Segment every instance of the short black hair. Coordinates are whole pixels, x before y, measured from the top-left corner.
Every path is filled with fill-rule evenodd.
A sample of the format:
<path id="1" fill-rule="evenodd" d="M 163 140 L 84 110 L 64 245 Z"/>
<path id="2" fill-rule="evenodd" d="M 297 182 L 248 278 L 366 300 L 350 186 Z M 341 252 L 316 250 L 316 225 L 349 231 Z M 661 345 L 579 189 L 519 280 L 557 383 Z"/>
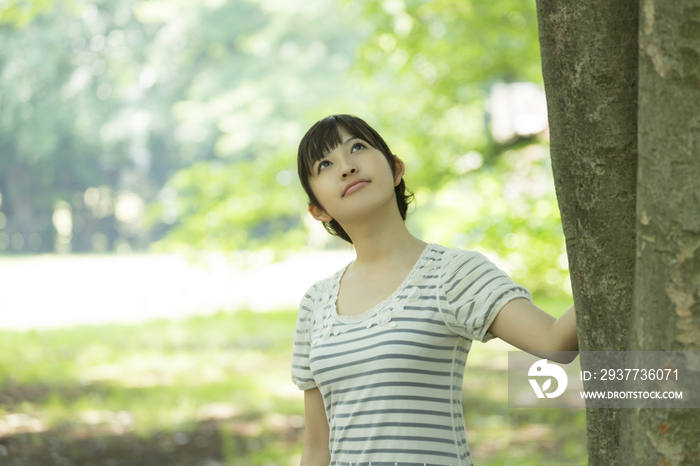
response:
<path id="1" fill-rule="evenodd" d="M 394 175 L 396 171 L 396 164 L 393 154 L 384 140 L 372 127 L 363 120 L 351 115 L 341 114 L 329 116 L 318 121 L 309 129 L 300 142 L 297 161 L 299 178 L 303 187 L 309 198 L 309 204 L 313 204 L 323 208 L 315 197 L 309 183 L 309 179 L 315 162 L 322 159 L 342 143 L 338 127 L 342 126 L 351 136 L 363 140 L 384 154 Z M 414 194 L 406 187 L 403 177 L 395 189 L 396 199 L 401 216 L 405 220 L 409 203 L 413 202 Z M 348 242 L 353 242 L 337 221 L 334 219 L 329 222 L 323 222 L 324 228 L 331 234 L 339 237 Z"/>

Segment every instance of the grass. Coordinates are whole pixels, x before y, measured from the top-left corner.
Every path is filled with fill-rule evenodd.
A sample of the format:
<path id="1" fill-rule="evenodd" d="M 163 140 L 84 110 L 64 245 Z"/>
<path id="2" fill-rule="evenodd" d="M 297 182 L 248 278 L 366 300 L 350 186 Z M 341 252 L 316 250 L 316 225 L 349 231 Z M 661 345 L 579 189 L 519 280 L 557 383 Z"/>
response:
<path id="1" fill-rule="evenodd" d="M 289 363 L 296 311 L 283 311 L 263 314 L 241 311 L 175 321 L 157 320 L 143 324 L 87 326 L 41 331 L 0 331 L 0 457 L 16 461 L 7 464 L 148 465 L 152 464 L 218 466 L 298 465 L 303 427 L 303 396 L 289 380 Z M 465 415 L 473 458 L 478 465 L 569 465 L 586 463 L 584 411 L 507 409 L 507 353 L 509 346 L 497 340 L 485 345 L 475 343 L 466 369 L 464 398 Z M 569 305 L 552 299 L 541 306 L 555 315 Z"/>

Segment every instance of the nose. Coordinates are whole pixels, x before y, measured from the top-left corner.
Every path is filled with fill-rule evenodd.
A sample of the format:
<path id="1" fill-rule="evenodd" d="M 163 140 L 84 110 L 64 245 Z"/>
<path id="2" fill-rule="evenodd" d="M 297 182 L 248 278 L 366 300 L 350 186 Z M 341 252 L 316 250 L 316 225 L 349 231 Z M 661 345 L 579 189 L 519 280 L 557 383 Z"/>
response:
<path id="1" fill-rule="evenodd" d="M 342 168 L 340 172 L 343 179 L 348 178 L 346 177 L 357 172 L 357 167 L 356 167 L 352 158 L 347 157 L 343 157 L 341 162 L 342 164 Z"/>

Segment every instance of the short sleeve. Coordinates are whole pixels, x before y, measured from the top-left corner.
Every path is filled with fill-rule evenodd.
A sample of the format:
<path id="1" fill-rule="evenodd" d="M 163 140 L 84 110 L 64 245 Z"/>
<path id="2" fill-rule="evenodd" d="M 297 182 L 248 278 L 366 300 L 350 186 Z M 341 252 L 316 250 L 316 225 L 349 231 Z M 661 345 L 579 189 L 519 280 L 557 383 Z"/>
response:
<path id="1" fill-rule="evenodd" d="M 496 337 L 487 331 L 503 306 L 513 299 L 522 298 L 532 301 L 531 293 L 513 280 L 482 254 L 474 251 L 456 250 L 442 267 L 440 278 L 440 287 L 445 299 L 440 307 L 442 318 L 450 330 L 468 339 L 486 342 Z"/>
<path id="2" fill-rule="evenodd" d="M 309 356 L 311 345 L 311 327 L 313 320 L 313 305 L 316 285 L 313 285 L 305 294 L 301 300 L 299 308 L 294 337 L 291 372 L 292 380 L 300 390 L 314 389 L 317 385 L 312 376 L 309 363 Z"/>

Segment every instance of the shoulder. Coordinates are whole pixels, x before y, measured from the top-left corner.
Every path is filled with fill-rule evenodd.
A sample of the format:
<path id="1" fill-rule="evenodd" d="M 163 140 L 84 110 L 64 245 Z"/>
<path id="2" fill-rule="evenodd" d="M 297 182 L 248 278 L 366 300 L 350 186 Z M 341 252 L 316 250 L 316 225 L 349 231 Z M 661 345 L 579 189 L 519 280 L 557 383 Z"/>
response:
<path id="1" fill-rule="evenodd" d="M 439 277 L 440 285 L 448 295 L 456 293 L 457 297 L 463 297 L 466 291 L 473 293 L 489 292 L 501 286 L 510 286 L 515 284 L 511 277 L 484 254 L 477 251 L 452 248 L 444 248 Z"/>
<path id="2" fill-rule="evenodd" d="M 450 248 L 442 246 L 438 246 L 444 250 L 444 257 L 452 259 L 462 259 L 469 258 L 477 256 L 485 257 L 480 252 L 476 251 L 457 248 Z"/>
<path id="3" fill-rule="evenodd" d="M 306 300 L 312 302 L 317 298 L 329 293 L 332 294 L 338 283 L 341 276 L 349 264 L 330 275 L 314 283 L 307 289 L 302 298 L 302 302 Z"/>
<path id="4" fill-rule="evenodd" d="M 482 264 L 491 262 L 485 255 L 477 251 L 454 248 L 450 248 L 439 245 L 433 245 L 433 249 L 439 256 L 440 263 L 442 270 L 442 274 L 454 272 L 462 268 L 469 263 L 473 263 L 473 265 Z"/>

